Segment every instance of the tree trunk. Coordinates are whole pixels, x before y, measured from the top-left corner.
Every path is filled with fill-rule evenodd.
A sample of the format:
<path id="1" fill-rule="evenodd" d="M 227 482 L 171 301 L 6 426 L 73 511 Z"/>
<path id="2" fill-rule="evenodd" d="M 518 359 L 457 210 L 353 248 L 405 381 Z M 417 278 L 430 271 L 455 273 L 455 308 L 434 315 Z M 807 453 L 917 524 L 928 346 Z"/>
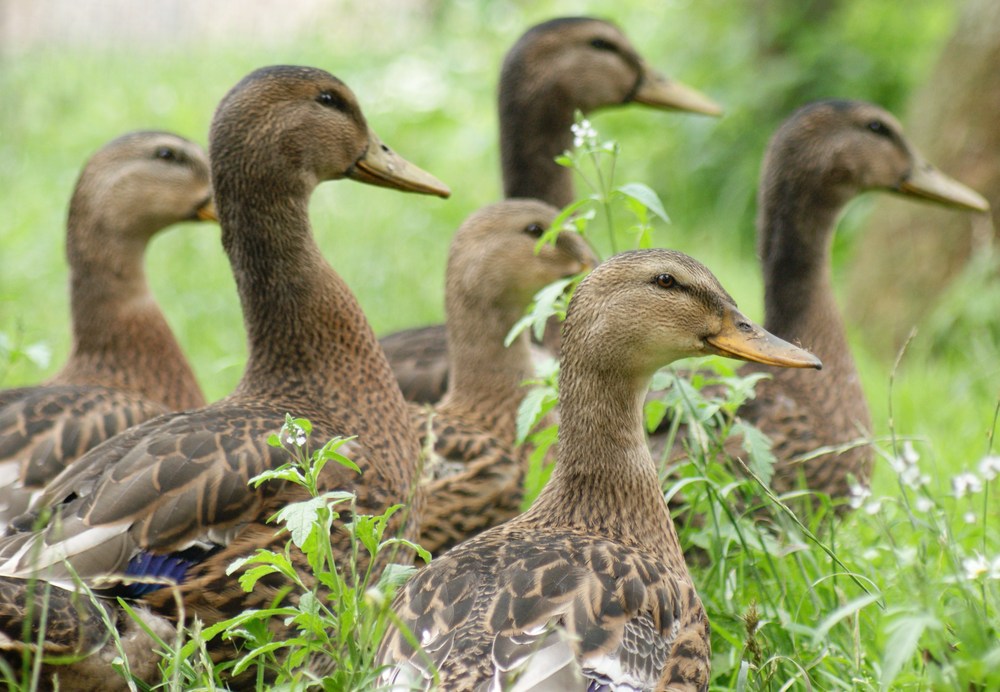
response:
<path id="1" fill-rule="evenodd" d="M 909 201 L 882 199 L 869 219 L 855 258 L 848 309 L 854 322 L 863 325 L 874 346 L 884 351 L 897 348 L 913 325 L 933 307 L 936 299 L 977 250 L 982 250 L 998 236 L 997 222 L 988 215 L 959 212 Z M 1000 206 L 1000 3 L 995 0 L 967 0 L 955 31 L 942 52 L 929 80 L 913 97 L 907 113 L 906 132 L 933 165 L 983 194 L 995 210 Z"/>

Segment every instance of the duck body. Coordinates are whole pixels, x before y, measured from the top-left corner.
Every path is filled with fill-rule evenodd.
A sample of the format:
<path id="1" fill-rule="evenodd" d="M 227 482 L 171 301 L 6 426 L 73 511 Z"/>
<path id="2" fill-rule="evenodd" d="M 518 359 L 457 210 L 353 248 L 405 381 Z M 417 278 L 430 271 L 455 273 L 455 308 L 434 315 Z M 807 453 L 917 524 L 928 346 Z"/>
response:
<path id="1" fill-rule="evenodd" d="M 272 582 L 248 596 L 226 570 L 233 560 L 284 540 L 266 520 L 279 508 L 304 497 L 304 489 L 289 484 L 267 483 L 256 489 L 246 485 L 251 477 L 290 460 L 287 453 L 267 445 L 266 438 L 280 429 L 287 413 L 311 419 L 317 439 L 358 435 L 343 451 L 359 463 L 361 477 L 332 463 L 323 469 L 321 489 L 343 488 L 357 494 L 358 511 L 381 514 L 392 504 L 410 502 L 419 453 L 405 404 L 376 339 L 348 287 L 324 260 L 313 238 L 308 219 L 308 199 L 318 182 L 346 177 L 378 185 L 447 196 L 447 188 L 388 149 L 369 128 L 351 91 L 337 78 L 314 68 L 278 66 L 254 71 L 232 89 L 217 109 L 211 131 L 212 175 L 225 250 L 231 262 L 243 310 L 249 355 L 242 379 L 233 394 L 206 407 L 165 416 L 140 425 L 92 450 L 47 487 L 37 506 L 55 517 L 46 526 L 10 536 L 0 546 L 0 574 L 9 578 L 37 577 L 65 586 L 68 562 L 84 581 L 123 574 L 178 580 L 178 586 L 128 593 L 167 622 L 176 617 L 174 593 L 178 593 L 186 612 L 210 623 L 273 599 L 286 585 Z M 413 537 L 418 505 L 388 529 Z M 336 531 L 336 552 L 349 542 L 342 531 Z M 18 524 L 25 530 L 38 519 L 29 514 Z M 213 642 L 215 656 L 226 657 L 225 646 Z"/>
<path id="2" fill-rule="evenodd" d="M 771 377 L 758 383 L 756 397 L 740 408 L 739 415 L 761 428 L 772 440 L 777 463 L 772 484 L 781 492 L 801 485 L 839 497 L 847 496 L 852 482 L 866 483 L 871 473 L 871 416 L 833 291 L 831 251 L 836 222 L 847 202 L 866 190 L 881 190 L 969 210 L 987 210 L 985 199 L 930 166 L 904 136 L 896 118 L 878 106 L 860 101 L 824 101 L 807 105 L 789 117 L 772 138 L 763 164 L 758 199 L 758 248 L 764 276 L 765 328 L 781 338 L 803 345 L 823 360 L 823 371 L 815 374 L 749 363 L 741 372 L 767 372 Z M 802 461 L 823 446 L 833 451 Z"/>
<path id="3" fill-rule="evenodd" d="M 433 407 L 411 404 L 415 428 L 424 448 L 430 452 L 424 466 L 423 489 L 427 500 L 422 514 L 420 544 L 435 555 L 482 530 L 515 516 L 520 510 L 529 445 L 516 446 L 516 423 L 519 406 L 528 391 L 524 383 L 535 375 L 528 333 L 522 333 L 507 347 L 504 342 L 535 294 L 554 280 L 573 276 L 596 264 L 598 258 L 580 234 L 560 232 L 553 241 L 538 246 L 559 210 L 536 199 L 510 199 L 479 209 L 464 222 L 452 241 L 446 275 L 446 304 L 450 375 L 445 396 Z"/>
<path id="4" fill-rule="evenodd" d="M 42 385 L 0 392 L 0 526 L 22 512 L 46 483 L 85 452 L 131 426 L 167 412 L 205 405 L 204 397 L 189 364 L 148 287 L 143 266 L 146 247 L 154 235 L 166 227 L 184 221 L 214 219 L 207 154 L 194 143 L 168 132 L 136 131 L 109 142 L 90 158 L 78 179 L 68 211 L 66 253 L 69 266 L 73 340 L 70 356 L 59 372 Z"/>
<path id="5" fill-rule="evenodd" d="M 716 104 L 692 88 L 659 74 L 647 64 L 619 27 L 609 22 L 589 17 L 564 17 L 546 21 L 529 29 L 509 50 L 503 62 L 498 87 L 499 142 L 505 198 L 536 198 L 561 209 L 574 200 L 573 171 L 557 164 L 555 158 L 573 147 L 572 129 L 576 111 L 588 112 L 636 103 L 654 108 L 718 115 L 721 111 Z M 400 331 L 380 339 L 407 400 L 424 404 L 438 401 L 447 389 L 448 353 L 446 332 L 443 324 Z"/>
<path id="6" fill-rule="evenodd" d="M 421 646 L 418 652 L 397 632 L 390 633 L 379 656 L 392 667 L 385 676 L 394 689 L 429 689 L 436 675 L 442 689 L 513 690 L 573 689 L 664 690 L 706 690 L 710 664 L 709 625 L 684 560 L 642 429 L 642 402 L 653 372 L 667 362 L 698 353 L 713 353 L 799 367 L 818 367 L 818 360 L 747 321 L 709 271 L 686 255 L 665 250 L 624 253 L 600 264 L 576 289 L 564 324 L 561 358 L 559 456 L 551 481 L 528 512 L 464 542 L 415 575 L 398 595 L 393 608 Z"/>

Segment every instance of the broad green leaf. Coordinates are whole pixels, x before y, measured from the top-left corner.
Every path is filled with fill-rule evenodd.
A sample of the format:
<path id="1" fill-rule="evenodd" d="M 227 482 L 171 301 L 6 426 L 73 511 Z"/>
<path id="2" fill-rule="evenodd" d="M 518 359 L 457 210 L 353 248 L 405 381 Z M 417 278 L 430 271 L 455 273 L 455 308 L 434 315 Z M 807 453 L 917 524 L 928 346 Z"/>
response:
<path id="1" fill-rule="evenodd" d="M 290 533 L 293 543 L 301 549 L 314 528 L 319 510 L 327 508 L 327 497 L 321 496 L 288 505 L 277 512 L 275 516 L 279 522 L 283 523 Z"/>
<path id="2" fill-rule="evenodd" d="M 832 628 L 845 619 L 855 614 L 869 605 L 876 602 L 881 598 L 881 594 L 865 594 L 848 602 L 836 609 L 822 620 L 813 633 L 813 646 L 820 646 L 827 636 Z"/>
<path id="3" fill-rule="evenodd" d="M 670 224 L 670 220 L 658 195 L 653 189 L 643 183 L 635 182 L 631 182 L 618 187 L 617 191 L 641 203 L 652 212 L 665 222 Z"/>
<path id="4" fill-rule="evenodd" d="M 748 465 L 751 469 L 765 484 L 769 484 L 773 475 L 775 459 L 770 438 L 757 428 L 741 420 L 733 423 L 731 433 L 742 435 L 742 446 L 749 456 Z"/>
<path id="5" fill-rule="evenodd" d="M 910 659 L 916 654 L 919 641 L 925 630 L 930 627 L 936 628 L 940 626 L 938 620 L 931 615 L 911 615 L 899 619 L 891 623 L 886 629 L 890 633 L 885 645 L 880 680 L 880 689 L 885 690 L 890 689 L 893 683 L 906 661 Z"/>

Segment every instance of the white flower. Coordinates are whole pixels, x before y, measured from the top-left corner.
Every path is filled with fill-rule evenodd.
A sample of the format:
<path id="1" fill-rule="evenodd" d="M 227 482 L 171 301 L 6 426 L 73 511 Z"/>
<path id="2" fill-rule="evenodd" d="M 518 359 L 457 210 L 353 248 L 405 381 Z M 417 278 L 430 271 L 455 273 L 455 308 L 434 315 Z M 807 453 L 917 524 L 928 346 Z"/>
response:
<path id="1" fill-rule="evenodd" d="M 970 580 L 976 580 L 983 577 L 995 580 L 1000 580 L 1000 555 L 990 560 L 980 553 L 976 552 L 975 556 L 963 559 L 962 563 L 965 570 L 966 578 Z"/>
<path id="2" fill-rule="evenodd" d="M 929 477 L 922 473 L 917 465 L 912 465 L 906 467 L 899 475 L 902 483 L 911 488 L 916 489 L 929 482 Z"/>
<path id="3" fill-rule="evenodd" d="M 878 500 L 874 500 L 868 503 L 865 507 L 865 512 L 870 515 L 874 515 L 878 513 L 881 509 L 882 505 L 882 500 L 880 499 Z"/>
<path id="4" fill-rule="evenodd" d="M 911 466 L 916 464 L 920 459 L 919 455 L 914 448 L 911 441 L 907 440 L 903 442 L 902 457 L 906 464 Z"/>
<path id="5" fill-rule="evenodd" d="M 285 440 L 286 444 L 293 444 L 299 447 L 303 447 L 307 441 L 307 437 L 305 431 L 302 427 L 295 425 L 285 426 Z"/>
<path id="6" fill-rule="evenodd" d="M 966 578 L 971 581 L 976 580 L 990 571 L 990 565 L 986 558 L 981 554 L 977 553 L 975 557 L 965 558 L 962 563 L 965 570 Z"/>
<path id="7" fill-rule="evenodd" d="M 1000 475 L 1000 455 L 993 455 L 992 454 L 984 457 L 978 464 L 978 469 L 984 480 L 991 481 Z"/>
<path id="8" fill-rule="evenodd" d="M 588 119 L 582 119 L 579 123 L 575 123 L 571 126 L 571 130 L 574 136 L 574 148 L 578 148 L 586 144 L 590 146 L 596 145 L 598 135 Z"/>
<path id="9" fill-rule="evenodd" d="M 980 479 L 974 474 L 970 472 L 966 472 L 952 478 L 952 487 L 953 493 L 956 498 L 960 498 L 968 494 L 974 494 L 982 490 L 982 485 Z"/>
<path id="10" fill-rule="evenodd" d="M 920 512 L 925 513 L 930 511 L 935 507 L 934 502 L 930 499 L 926 497 L 922 496 L 918 496 L 915 501 L 915 507 L 919 513 Z"/>
<path id="11" fill-rule="evenodd" d="M 857 509 L 861 507 L 865 500 L 871 496 L 871 492 L 870 488 L 861 485 L 853 484 L 850 489 L 850 497 L 849 504 L 852 509 Z"/>
<path id="12" fill-rule="evenodd" d="M 964 521 L 968 524 L 976 524 L 976 514 L 971 511 L 964 513 L 963 517 Z"/>

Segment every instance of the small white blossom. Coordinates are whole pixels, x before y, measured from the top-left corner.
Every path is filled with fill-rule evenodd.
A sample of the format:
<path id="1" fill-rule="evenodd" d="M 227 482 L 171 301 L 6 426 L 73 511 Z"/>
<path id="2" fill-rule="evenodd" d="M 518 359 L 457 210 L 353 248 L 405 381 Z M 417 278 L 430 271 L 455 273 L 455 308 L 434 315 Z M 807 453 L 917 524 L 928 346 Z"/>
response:
<path id="1" fill-rule="evenodd" d="M 882 506 L 882 499 L 870 501 L 865 507 L 865 512 L 871 515 L 875 515 L 881 510 Z"/>
<path id="2" fill-rule="evenodd" d="M 978 465 L 978 469 L 984 480 L 991 481 L 995 479 L 1000 473 L 1000 455 L 994 455 L 990 454 L 983 458 Z"/>
<path id="3" fill-rule="evenodd" d="M 980 479 L 974 474 L 970 472 L 966 472 L 952 478 L 952 487 L 953 493 L 956 498 L 960 498 L 968 494 L 974 494 L 982 490 L 982 485 Z"/>
<path id="4" fill-rule="evenodd" d="M 865 500 L 871 496 L 871 492 L 870 488 L 852 483 L 850 490 L 850 495 L 849 504 L 852 509 L 858 509 L 863 505 Z"/>
<path id="5" fill-rule="evenodd" d="M 889 458 L 889 464 L 898 475 L 910 474 L 911 478 L 920 475 L 916 465 L 920 458 L 918 454 L 909 440 L 903 442 L 902 449 L 900 456 Z"/>
<path id="6" fill-rule="evenodd" d="M 962 563 L 968 580 L 976 580 L 989 572 L 990 565 L 986 558 L 981 554 L 977 553 L 975 557 L 965 558 Z"/>
<path id="7" fill-rule="evenodd" d="M 930 511 L 935 507 L 934 502 L 930 499 L 926 497 L 922 496 L 918 496 L 915 501 L 915 507 L 918 512 L 926 513 Z"/>
<path id="8" fill-rule="evenodd" d="M 968 524 L 975 524 L 977 518 L 975 513 L 971 511 L 964 513 L 963 517 L 964 521 Z"/>
<path id="9" fill-rule="evenodd" d="M 293 444 L 299 447 L 303 447 L 307 441 L 307 437 L 305 431 L 302 427 L 295 425 L 286 426 L 285 431 L 286 435 L 285 440 L 285 444 Z"/>
<path id="10" fill-rule="evenodd" d="M 908 466 L 899 474 L 901 482 L 911 488 L 916 489 L 929 482 L 929 477 L 921 472 L 917 465 Z"/>
<path id="11" fill-rule="evenodd" d="M 995 580 L 1000 580 L 1000 555 L 990 560 L 980 553 L 976 552 L 975 556 L 963 559 L 962 563 L 966 574 L 966 578 L 970 580 L 976 580 L 983 577 Z"/>
<path id="12" fill-rule="evenodd" d="M 579 123 L 575 123 L 571 126 L 571 130 L 574 136 L 574 148 L 579 148 L 585 144 L 595 147 L 598 135 L 588 119 L 582 119 Z"/>

